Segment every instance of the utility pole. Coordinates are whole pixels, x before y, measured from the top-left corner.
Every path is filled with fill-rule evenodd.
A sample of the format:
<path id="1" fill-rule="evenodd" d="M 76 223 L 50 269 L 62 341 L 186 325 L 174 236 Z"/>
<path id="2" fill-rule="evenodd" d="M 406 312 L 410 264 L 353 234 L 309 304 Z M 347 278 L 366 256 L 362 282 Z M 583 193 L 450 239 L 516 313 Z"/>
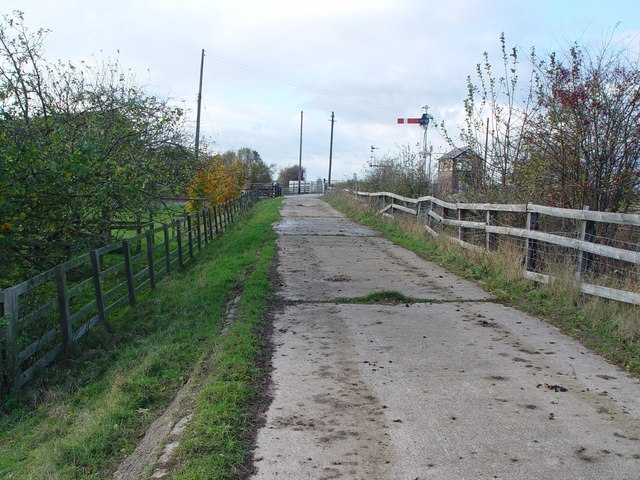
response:
<path id="1" fill-rule="evenodd" d="M 487 193 L 487 164 L 488 151 L 489 129 L 489 117 L 487 117 L 486 124 L 485 145 L 484 158 L 484 162 L 482 176 L 482 186 L 485 187 L 485 193 Z"/>
<path id="2" fill-rule="evenodd" d="M 298 194 L 301 194 L 302 169 L 302 150 L 303 128 L 303 111 L 301 111 L 300 122 L 300 138 L 299 155 L 299 159 L 298 182 Z"/>
<path id="3" fill-rule="evenodd" d="M 197 115 L 196 126 L 195 149 L 195 156 L 197 162 L 199 155 L 199 149 L 200 129 L 201 107 L 202 94 L 203 72 L 205 52 L 206 50 L 202 49 L 201 58 L 200 72 L 199 83 L 199 89 L 197 101 Z"/>
<path id="4" fill-rule="evenodd" d="M 334 126 L 335 119 L 334 118 L 334 113 L 332 110 L 331 117 L 330 145 L 329 160 L 328 186 L 330 187 L 331 185 L 331 180 L 332 160 L 333 138 Z"/>

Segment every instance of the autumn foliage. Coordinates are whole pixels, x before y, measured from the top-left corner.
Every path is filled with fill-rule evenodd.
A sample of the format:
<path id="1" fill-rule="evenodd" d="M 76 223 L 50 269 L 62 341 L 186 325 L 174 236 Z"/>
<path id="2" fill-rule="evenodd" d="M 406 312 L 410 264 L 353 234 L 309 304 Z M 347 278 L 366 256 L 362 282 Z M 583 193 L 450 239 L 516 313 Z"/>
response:
<path id="1" fill-rule="evenodd" d="M 21 11 L 8 15 L 0 14 L 0 290 L 86 251 L 112 242 L 115 225 L 124 222 L 139 222 L 165 210 L 162 199 L 180 196 L 191 179 L 197 165 L 188 145 L 187 126 L 183 112 L 169 100 L 155 97 L 115 60 L 104 59 L 93 64 L 84 62 L 78 64 L 48 61 L 44 56 L 45 30 L 30 31 L 24 22 Z"/>
<path id="2" fill-rule="evenodd" d="M 527 62 L 522 66 L 519 61 L 520 49 L 508 49 L 503 33 L 500 38 L 501 59 L 495 69 L 485 51 L 483 62 L 476 65 L 476 77 L 468 77 L 468 94 L 465 100 L 466 127 L 459 133 L 462 144 L 469 146 L 485 160 L 485 174 L 476 187 L 467 184 L 464 193 L 468 199 L 518 203 L 535 202 L 559 207 L 580 209 L 588 205 L 593 211 L 632 212 L 640 202 L 640 62 L 636 50 L 608 39 L 599 49 L 577 43 L 567 50 L 549 53 L 541 57 L 532 48 Z M 524 84 L 520 84 L 519 72 L 524 74 Z"/>
<path id="3" fill-rule="evenodd" d="M 221 155 L 214 155 L 206 166 L 195 174 L 193 182 L 188 188 L 188 196 L 187 207 L 190 212 L 194 212 L 206 207 L 222 203 L 239 195 L 242 191 L 248 177 L 246 167 L 244 163 L 238 159 L 233 160 L 229 162 Z"/>

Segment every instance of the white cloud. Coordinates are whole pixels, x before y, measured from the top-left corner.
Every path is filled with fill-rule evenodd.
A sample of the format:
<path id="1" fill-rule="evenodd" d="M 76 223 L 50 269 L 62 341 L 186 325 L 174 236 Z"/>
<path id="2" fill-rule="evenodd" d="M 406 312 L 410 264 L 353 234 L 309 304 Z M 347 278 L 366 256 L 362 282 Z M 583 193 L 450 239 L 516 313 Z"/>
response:
<path id="1" fill-rule="evenodd" d="M 456 134 L 466 91 L 466 76 L 472 74 L 484 51 L 497 53 L 499 33 L 505 31 L 508 42 L 527 50 L 534 44 L 543 52 L 579 38 L 597 43 L 621 20 L 617 36 L 625 35 L 638 45 L 640 13 L 635 1 L 623 1 L 607 4 L 590 0 L 551 1 L 477 0 L 326 0 L 320 3 L 295 0 L 254 0 L 216 1 L 192 0 L 113 0 L 109 2 L 22 0 L 3 0 L 2 10 L 23 9 L 29 26 L 51 28 L 45 47 L 48 58 L 90 59 L 92 55 L 115 56 L 118 49 L 122 65 L 135 71 L 142 82 L 147 80 L 158 94 L 170 95 L 191 108 L 194 119 L 201 48 L 206 50 L 202 132 L 225 149 L 248 146 L 258 151 L 266 161 L 282 167 L 298 162 L 299 110 L 305 110 L 304 157 L 311 178 L 326 177 L 328 168 L 329 121 L 331 110 L 336 113 L 333 178 L 351 177 L 369 158 L 370 144 L 380 147 L 379 153 L 392 152 L 400 145 L 414 145 L 420 137 L 419 127 L 395 125 L 396 116 L 419 116 L 422 104 L 429 104 L 433 115 L 448 122 L 451 132 Z M 436 151 L 447 148 L 436 131 L 429 131 Z"/>

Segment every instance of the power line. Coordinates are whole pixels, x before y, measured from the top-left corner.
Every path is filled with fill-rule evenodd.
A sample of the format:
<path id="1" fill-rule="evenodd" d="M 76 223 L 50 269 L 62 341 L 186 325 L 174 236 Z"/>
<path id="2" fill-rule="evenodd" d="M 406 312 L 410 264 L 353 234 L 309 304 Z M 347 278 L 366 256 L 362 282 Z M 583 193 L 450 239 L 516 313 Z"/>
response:
<path id="1" fill-rule="evenodd" d="M 205 102 L 203 105 L 208 122 L 211 129 L 211 132 L 214 139 L 215 144 L 217 144 L 220 148 L 220 144 L 215 130 L 212 122 Z"/>
<path id="2" fill-rule="evenodd" d="M 292 81 L 278 75 L 253 67 L 235 61 L 215 54 L 210 53 L 209 56 L 221 63 L 262 76 L 287 85 L 306 90 L 322 95 L 335 98 L 376 108 L 389 111 L 397 111 L 398 107 L 372 102 L 358 98 L 352 97 L 327 90 L 311 85 Z"/>

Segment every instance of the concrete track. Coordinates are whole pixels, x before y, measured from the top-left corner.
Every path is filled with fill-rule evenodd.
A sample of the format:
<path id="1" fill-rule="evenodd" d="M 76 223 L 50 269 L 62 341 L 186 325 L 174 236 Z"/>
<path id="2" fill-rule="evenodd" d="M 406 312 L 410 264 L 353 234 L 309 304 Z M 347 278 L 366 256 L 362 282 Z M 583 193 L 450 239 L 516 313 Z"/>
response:
<path id="1" fill-rule="evenodd" d="M 582 345 L 541 320 L 500 304 L 477 285 L 453 275 L 380 237 L 370 229 L 354 224 L 317 197 L 286 197 L 281 220 L 275 229 L 279 232 L 280 297 L 289 302 L 274 324 L 273 401 L 267 413 L 265 426 L 259 431 L 254 457 L 255 479 L 640 479 L 640 381 L 585 349 Z M 350 304 L 334 301 L 338 298 L 359 297 L 379 290 L 394 290 L 429 301 L 407 305 Z"/>

